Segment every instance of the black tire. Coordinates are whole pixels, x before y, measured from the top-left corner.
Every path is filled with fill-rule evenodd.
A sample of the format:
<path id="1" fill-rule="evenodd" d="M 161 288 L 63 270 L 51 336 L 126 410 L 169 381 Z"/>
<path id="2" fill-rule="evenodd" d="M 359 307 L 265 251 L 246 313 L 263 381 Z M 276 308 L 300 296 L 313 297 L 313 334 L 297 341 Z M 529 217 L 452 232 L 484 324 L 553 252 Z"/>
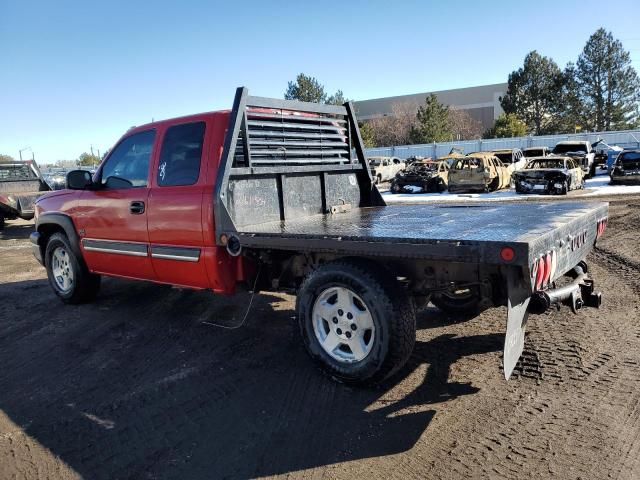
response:
<path id="1" fill-rule="evenodd" d="M 468 289 L 468 293 L 456 295 L 452 292 L 443 292 L 431 295 L 431 303 L 444 312 L 456 315 L 466 315 L 476 313 L 479 311 L 481 299 L 480 292 L 474 287 Z"/>
<path id="2" fill-rule="evenodd" d="M 1 211 L 0 213 L 0 231 L 2 231 L 4 229 L 5 225 L 5 217 L 3 213 Z"/>
<path id="3" fill-rule="evenodd" d="M 590 178 L 592 178 L 596 176 L 596 166 L 595 162 L 591 165 L 589 173 Z"/>
<path id="4" fill-rule="evenodd" d="M 564 181 L 561 190 L 561 194 L 563 195 L 567 195 L 569 191 L 569 183 L 566 181 Z"/>
<path id="5" fill-rule="evenodd" d="M 100 288 L 100 276 L 90 273 L 84 264 L 83 260 L 78 258 L 73 251 L 66 235 L 59 233 L 55 233 L 48 240 L 45 251 L 45 265 L 49 282 L 54 292 L 64 303 L 71 304 L 76 304 L 88 302 L 95 298 Z M 68 257 L 68 262 L 67 267 L 72 273 L 73 282 L 68 290 L 62 290 L 54 278 L 53 267 L 53 255 L 57 248 L 62 248 Z"/>
<path id="6" fill-rule="evenodd" d="M 302 340 L 310 356 L 330 377 L 345 383 L 364 385 L 373 385 L 381 382 L 395 373 L 406 363 L 414 347 L 416 332 L 415 310 L 411 301 L 404 290 L 390 274 L 381 267 L 372 262 L 354 259 L 337 261 L 323 265 L 309 275 L 303 283 L 298 293 L 296 309 Z M 328 354 L 321 345 L 314 330 L 313 309 L 317 299 L 332 286 L 346 288 L 359 296 L 372 318 L 375 329 L 371 349 L 366 357 L 359 361 L 349 363 L 337 360 Z"/>

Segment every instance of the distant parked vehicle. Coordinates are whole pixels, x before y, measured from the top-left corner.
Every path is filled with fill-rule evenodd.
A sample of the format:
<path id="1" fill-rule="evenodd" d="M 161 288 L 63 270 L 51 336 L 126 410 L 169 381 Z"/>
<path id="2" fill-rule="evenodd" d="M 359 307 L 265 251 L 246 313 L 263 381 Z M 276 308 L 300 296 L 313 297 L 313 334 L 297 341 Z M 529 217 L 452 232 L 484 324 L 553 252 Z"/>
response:
<path id="1" fill-rule="evenodd" d="M 383 182 L 389 181 L 394 178 L 397 173 L 405 168 L 405 163 L 400 158 L 394 157 L 369 157 L 369 163 L 373 180 L 375 184 L 379 184 Z"/>
<path id="2" fill-rule="evenodd" d="M 592 144 L 588 141 L 579 141 L 573 140 L 571 141 L 563 141 L 556 144 L 552 151 L 552 154 L 556 155 L 572 157 L 579 165 L 582 169 L 586 178 L 590 178 L 596 175 L 596 171 L 595 152 L 594 148 L 601 142 L 599 141 Z"/>
<path id="3" fill-rule="evenodd" d="M 640 150 L 628 150 L 620 153 L 615 162 L 611 171 L 610 178 L 610 182 L 612 185 L 619 184 L 627 184 L 640 185 Z"/>
<path id="4" fill-rule="evenodd" d="M 437 160 L 446 162 L 449 169 L 458 158 L 464 157 L 464 154 L 462 149 L 455 147 L 453 148 L 452 148 L 448 155 L 440 157 Z"/>
<path id="5" fill-rule="evenodd" d="M 494 155 L 499 159 L 500 159 L 505 166 L 511 166 L 512 171 L 521 170 L 526 164 L 526 160 L 522 151 L 518 148 L 509 149 L 495 150 L 491 152 Z"/>
<path id="6" fill-rule="evenodd" d="M 500 159 L 489 152 L 479 152 L 457 159 L 449 171 L 449 192 L 453 193 L 462 192 L 486 192 L 498 190 L 504 188 L 508 188 L 510 183 L 511 169 L 505 166 Z"/>
<path id="7" fill-rule="evenodd" d="M 29 220 L 33 218 L 35 210 L 34 204 L 37 198 L 45 192 L 51 189 L 43 179 L 35 161 L 26 161 L 22 162 L 4 163 L 0 164 L 0 231 L 4 226 L 6 220 L 11 220 L 19 218 Z"/>
<path id="8" fill-rule="evenodd" d="M 390 191 L 393 193 L 410 193 L 443 192 L 447 190 L 448 182 L 448 173 L 449 167 L 447 162 L 443 160 L 423 160 L 414 162 L 403 171 L 397 173 L 391 184 Z"/>
<path id="9" fill-rule="evenodd" d="M 571 157 L 547 156 L 545 157 L 538 157 L 530 159 L 524 169 L 513 173 L 513 179 L 517 193 L 537 193 L 546 194 L 565 195 L 571 190 L 580 189 L 584 188 L 584 174 L 581 169 L 574 161 Z"/>
<path id="10" fill-rule="evenodd" d="M 43 173 L 43 178 L 52 190 L 61 190 L 66 188 L 66 175 L 67 171 L 63 170 L 54 171 Z"/>
<path id="11" fill-rule="evenodd" d="M 539 147 L 532 147 L 526 148 L 522 150 L 524 156 L 527 160 L 531 159 L 535 157 L 542 157 L 550 155 L 550 149 L 544 145 Z"/>

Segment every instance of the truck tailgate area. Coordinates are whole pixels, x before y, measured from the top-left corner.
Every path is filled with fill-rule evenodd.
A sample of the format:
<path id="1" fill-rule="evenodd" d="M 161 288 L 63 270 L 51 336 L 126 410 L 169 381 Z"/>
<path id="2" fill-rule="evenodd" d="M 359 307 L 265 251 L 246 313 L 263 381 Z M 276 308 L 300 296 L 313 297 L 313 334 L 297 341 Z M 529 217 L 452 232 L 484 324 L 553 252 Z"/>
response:
<path id="1" fill-rule="evenodd" d="M 340 251 L 444 260 L 501 263 L 498 247 L 511 246 L 516 252 L 515 265 L 530 265 L 530 260 L 543 250 L 553 245 L 564 246 L 569 239 L 587 229 L 584 245 L 592 245 L 596 235 L 596 222 L 607 215 L 608 207 L 605 203 L 558 202 L 558 203 L 456 206 L 410 205 L 360 208 L 344 213 L 315 215 L 240 227 L 238 233 L 242 244 L 247 247 L 265 247 L 286 249 L 325 250 L 329 247 Z"/>

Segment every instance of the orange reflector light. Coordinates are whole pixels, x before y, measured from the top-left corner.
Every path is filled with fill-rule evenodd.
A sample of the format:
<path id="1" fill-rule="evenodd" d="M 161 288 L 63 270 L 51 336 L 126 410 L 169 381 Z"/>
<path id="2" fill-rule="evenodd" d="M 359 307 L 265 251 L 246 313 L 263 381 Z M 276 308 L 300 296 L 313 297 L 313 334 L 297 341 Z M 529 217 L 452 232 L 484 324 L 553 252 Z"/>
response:
<path id="1" fill-rule="evenodd" d="M 515 258 L 515 252 L 513 248 L 509 247 L 505 247 L 501 249 L 500 255 L 501 259 L 505 262 L 512 262 Z"/>

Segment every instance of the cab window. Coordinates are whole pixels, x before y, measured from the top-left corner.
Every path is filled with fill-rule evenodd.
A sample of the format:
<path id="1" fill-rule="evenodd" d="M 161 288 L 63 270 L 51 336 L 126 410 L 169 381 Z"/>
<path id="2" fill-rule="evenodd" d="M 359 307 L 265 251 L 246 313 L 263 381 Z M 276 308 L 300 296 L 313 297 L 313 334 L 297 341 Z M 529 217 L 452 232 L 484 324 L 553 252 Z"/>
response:
<path id="1" fill-rule="evenodd" d="M 190 123 L 178 125 L 168 128 L 163 141 L 157 175 L 157 182 L 159 186 L 184 186 L 196 184 L 199 177 L 205 129 L 205 122 Z"/>
<path id="2" fill-rule="evenodd" d="M 148 183 L 149 165 L 155 139 L 155 130 L 150 130 L 131 135 L 118 144 L 106 160 L 101 172 L 101 183 L 104 188 L 111 189 L 134 188 L 146 187 Z"/>

